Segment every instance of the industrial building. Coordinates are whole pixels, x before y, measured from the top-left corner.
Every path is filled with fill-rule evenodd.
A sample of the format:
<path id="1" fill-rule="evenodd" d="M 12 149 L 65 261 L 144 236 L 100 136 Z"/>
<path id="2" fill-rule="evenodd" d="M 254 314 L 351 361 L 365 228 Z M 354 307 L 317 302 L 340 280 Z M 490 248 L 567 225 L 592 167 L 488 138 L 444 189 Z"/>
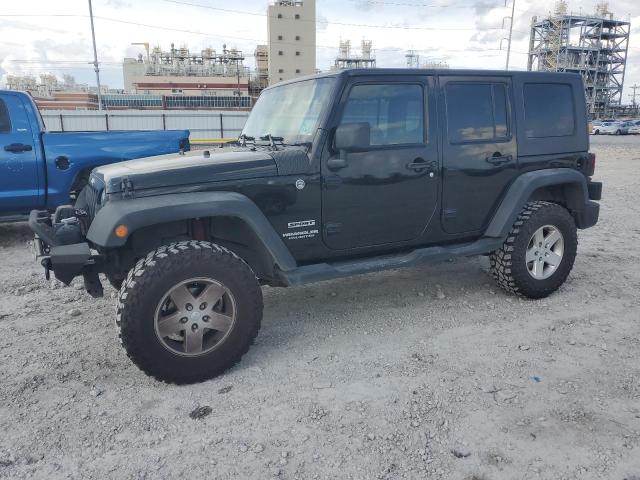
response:
<path id="1" fill-rule="evenodd" d="M 340 40 L 339 47 L 339 52 L 334 62 L 332 69 L 337 70 L 341 69 L 360 68 L 376 68 L 376 61 L 375 54 L 372 47 L 372 41 L 364 39 L 361 42 L 361 50 L 359 55 L 351 50 L 351 40 Z"/>
<path id="2" fill-rule="evenodd" d="M 254 52 L 255 66 L 255 73 L 249 86 L 251 95 L 257 97 L 261 91 L 269 85 L 268 45 L 257 45 Z"/>
<path id="3" fill-rule="evenodd" d="M 612 116 L 621 108 L 630 26 L 628 21 L 614 19 L 605 2 L 599 4 L 594 15 L 579 15 L 568 13 L 565 0 L 559 0 L 556 5 L 554 12 L 545 19 L 533 18 L 531 29 L 528 63 L 528 70 L 563 72 L 575 72 L 581 74 L 584 80 L 588 111 L 593 118 L 602 118 Z"/>
<path id="4" fill-rule="evenodd" d="M 243 63 L 245 58 L 240 50 L 228 49 L 224 44 L 221 52 L 207 48 L 198 53 L 192 53 L 187 47 L 175 48 L 173 42 L 169 51 L 163 51 L 159 46 L 149 50 L 149 43 L 143 43 L 147 55 L 140 54 L 137 59 L 125 58 L 123 64 L 124 87 L 125 93 L 138 93 L 164 95 L 177 94 L 194 95 L 231 96 L 248 95 L 249 70 Z"/>
<path id="5" fill-rule="evenodd" d="M 315 0 L 278 0 L 268 6 L 267 15 L 268 39 L 268 75 L 270 84 L 304 75 L 316 73 L 316 11 Z"/>
<path id="6" fill-rule="evenodd" d="M 407 68 L 439 69 L 449 69 L 449 64 L 445 61 L 439 61 L 431 59 L 422 59 L 420 55 L 414 50 L 408 50 L 405 56 L 407 60 Z"/>
<path id="7" fill-rule="evenodd" d="M 220 52 L 209 47 L 197 53 L 193 53 L 186 47 L 176 48 L 172 42 L 170 50 L 164 51 L 159 47 L 149 48 L 149 43 L 140 43 L 145 49 L 145 54 L 139 54 L 137 58 L 124 58 L 123 70 L 125 97 L 105 96 L 106 107 L 165 108 L 246 108 L 251 105 L 249 94 L 249 70 L 243 63 L 245 58 L 241 51 L 234 49 L 227 49 L 225 44 Z"/>
<path id="8" fill-rule="evenodd" d="M 98 108 L 97 89 L 86 84 L 78 84 L 73 76 L 65 74 L 62 80 L 51 74 L 42 74 L 37 78 L 30 75 L 22 76 L 8 75 L 6 79 L 6 85 L 8 89 L 29 92 L 40 109 L 44 110 L 51 109 L 85 110 Z M 101 92 L 104 94 L 110 91 L 108 86 L 102 86 Z"/>

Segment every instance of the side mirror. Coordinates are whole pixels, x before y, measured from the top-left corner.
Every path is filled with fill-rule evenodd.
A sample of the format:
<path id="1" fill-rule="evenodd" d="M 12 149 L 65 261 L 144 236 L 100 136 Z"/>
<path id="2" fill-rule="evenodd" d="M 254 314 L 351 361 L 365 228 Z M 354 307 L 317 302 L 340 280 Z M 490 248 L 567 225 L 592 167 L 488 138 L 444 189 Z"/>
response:
<path id="1" fill-rule="evenodd" d="M 350 152 L 365 151 L 369 149 L 370 145 L 370 127 L 369 123 L 364 122 L 360 123 L 345 124 L 338 126 L 335 132 L 334 143 L 335 149 L 339 151 Z"/>

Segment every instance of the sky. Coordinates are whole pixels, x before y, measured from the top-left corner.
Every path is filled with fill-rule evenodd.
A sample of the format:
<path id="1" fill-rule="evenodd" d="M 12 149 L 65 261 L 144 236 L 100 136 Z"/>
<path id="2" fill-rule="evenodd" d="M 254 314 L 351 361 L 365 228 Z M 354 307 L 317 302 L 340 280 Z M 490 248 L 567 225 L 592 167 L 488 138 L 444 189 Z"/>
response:
<path id="1" fill-rule="evenodd" d="M 489 0 L 317 0 L 317 67 L 324 71 L 332 65 L 342 38 L 357 46 L 363 38 L 372 40 L 378 67 L 406 66 L 405 52 L 409 49 L 416 50 L 422 60 L 445 61 L 453 68 L 505 68 L 506 40 L 509 21 L 512 0 Z M 186 46 L 197 53 L 207 46 L 221 51 L 223 44 L 242 50 L 247 57 L 245 64 L 253 69 L 255 44 L 266 43 L 267 29 L 266 9 L 269 2 L 262 0 L 226 1 L 222 0 L 93 0 L 98 57 L 101 64 L 101 82 L 113 88 L 123 88 L 121 63 L 124 57 L 135 57 L 145 49 L 131 43 L 146 42 L 168 50 L 172 42 L 177 47 Z M 77 82 L 95 85 L 95 74 L 90 63 L 93 58 L 87 0 L 25 0 L 17 1 L 1 0 L 0 13 L 0 83 L 9 74 L 72 74 Z M 530 22 L 533 16 L 544 16 L 553 10 L 555 0 L 516 0 L 510 69 L 526 69 Z M 616 17 L 632 22 L 623 103 L 630 103 L 631 84 L 640 83 L 640 0 L 609 0 L 609 8 Z M 567 1 L 569 11 L 586 14 L 595 11 L 595 0 Z"/>

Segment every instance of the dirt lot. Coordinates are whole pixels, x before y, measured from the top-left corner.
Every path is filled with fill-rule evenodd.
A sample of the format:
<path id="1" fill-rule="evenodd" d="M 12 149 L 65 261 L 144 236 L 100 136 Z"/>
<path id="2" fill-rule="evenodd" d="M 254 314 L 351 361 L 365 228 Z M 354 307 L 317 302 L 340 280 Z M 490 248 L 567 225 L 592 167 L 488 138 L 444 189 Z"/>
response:
<path id="1" fill-rule="evenodd" d="M 592 148 L 598 155 L 597 176 L 606 183 L 599 225 L 582 233 L 575 268 L 564 288 L 544 301 L 524 301 L 500 292 L 486 274 L 486 259 L 460 259 L 426 267 L 386 272 L 290 289 L 265 289 L 265 318 L 257 343 L 239 365 L 222 377 L 195 386 L 168 386 L 146 377 L 130 363 L 115 338 L 113 289 L 97 302 L 77 288 L 46 281 L 26 246 L 30 235 L 24 224 L 0 225 L 0 334 L 3 338 L 0 365 L 0 477 L 48 479 L 262 478 L 313 478 L 590 479 L 640 479 L 640 137 L 596 137 Z M 210 415 L 192 420 L 188 414 L 200 406 L 211 406 Z"/>

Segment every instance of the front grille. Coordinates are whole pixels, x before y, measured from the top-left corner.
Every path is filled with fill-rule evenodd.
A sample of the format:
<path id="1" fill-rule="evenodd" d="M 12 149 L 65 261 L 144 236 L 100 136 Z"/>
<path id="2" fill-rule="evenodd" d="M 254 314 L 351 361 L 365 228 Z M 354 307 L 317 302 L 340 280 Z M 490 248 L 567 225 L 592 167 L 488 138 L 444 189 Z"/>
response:
<path id="1" fill-rule="evenodd" d="M 90 224 L 95 216 L 98 212 L 101 206 L 100 198 L 104 187 L 102 183 L 94 180 L 85 186 L 80 193 L 76 202 L 75 208 L 86 211 L 89 223 Z"/>
<path id="2" fill-rule="evenodd" d="M 87 185 L 85 189 L 86 192 L 85 195 L 86 206 L 85 207 L 87 212 L 89 216 L 89 220 L 92 221 L 100 207 L 99 203 L 100 197 L 100 191 L 95 189 L 91 185 Z"/>

